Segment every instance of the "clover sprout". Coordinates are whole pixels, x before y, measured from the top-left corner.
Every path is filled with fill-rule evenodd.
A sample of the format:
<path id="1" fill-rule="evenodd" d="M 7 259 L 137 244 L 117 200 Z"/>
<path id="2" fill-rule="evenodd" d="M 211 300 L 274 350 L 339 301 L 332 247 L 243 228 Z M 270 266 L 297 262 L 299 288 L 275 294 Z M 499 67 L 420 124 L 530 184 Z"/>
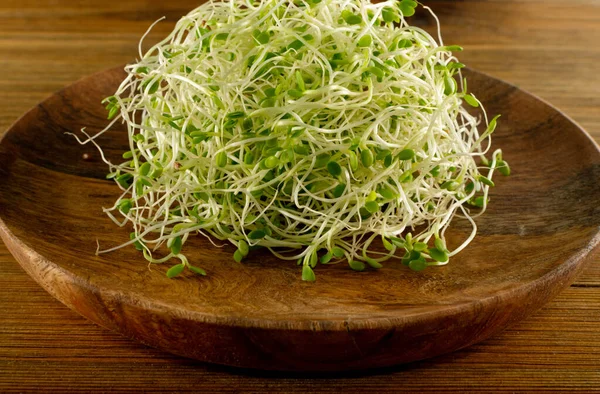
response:
<path id="1" fill-rule="evenodd" d="M 497 117 L 489 122 L 481 102 L 469 92 L 459 70 L 464 66 L 452 53 L 463 49 L 458 46 L 444 46 L 438 29 L 438 39 L 408 22 L 418 6 L 414 0 L 390 1 L 375 4 L 358 0 L 232 0 L 207 2 L 178 21 L 172 33 L 125 68 L 127 76 L 114 95 L 105 100 L 111 125 L 120 120 L 128 127 L 129 147 L 122 163 L 110 163 L 111 177 L 122 190 L 122 197 L 106 211 L 116 224 L 133 226 L 131 241 L 103 252 L 134 244 L 152 264 L 179 259 L 166 273 L 170 278 L 181 274 L 185 267 L 204 276 L 205 271 L 190 264 L 184 254 L 189 235 L 200 234 L 212 241 L 228 241 L 237 248 L 232 258 L 241 263 L 255 248 L 266 248 L 279 258 L 299 261 L 302 279 L 314 282 L 316 263 L 328 264 L 345 261 L 356 271 L 381 267 L 382 262 L 395 257 L 417 272 L 433 265 L 444 265 L 474 238 L 477 228 L 473 218 L 485 210 L 495 168 L 507 176 L 510 171 L 499 150 L 493 151 L 491 160 L 486 158 Z M 465 216 L 474 227 L 469 237 L 453 250 L 448 250 L 443 236 L 455 215 Z M 477 129 L 480 122 L 486 123 L 483 134 Z M 379 239 L 385 248 L 376 247 Z"/>

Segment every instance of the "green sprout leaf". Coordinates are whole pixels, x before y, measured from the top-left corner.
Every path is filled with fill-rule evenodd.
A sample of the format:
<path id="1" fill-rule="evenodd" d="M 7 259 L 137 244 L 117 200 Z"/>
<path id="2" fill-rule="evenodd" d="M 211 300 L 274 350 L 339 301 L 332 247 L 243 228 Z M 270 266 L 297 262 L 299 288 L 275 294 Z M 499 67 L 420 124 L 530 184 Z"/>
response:
<path id="1" fill-rule="evenodd" d="M 500 116 L 501 115 L 496 115 L 489 123 L 489 124 L 485 133 L 486 134 L 488 135 L 492 134 L 495 130 L 497 126 L 497 120 Z"/>
<path id="2" fill-rule="evenodd" d="M 365 264 L 359 261 L 355 260 L 350 260 L 348 263 L 351 269 L 352 269 L 355 271 L 364 271 L 366 267 L 365 268 Z"/>
<path id="3" fill-rule="evenodd" d="M 374 213 L 378 212 L 380 209 L 380 208 L 379 204 L 375 201 L 369 201 L 365 203 L 365 207 L 369 213 L 373 214 Z"/>
<path id="4" fill-rule="evenodd" d="M 216 163 L 218 167 L 224 167 L 226 166 L 228 161 L 227 154 L 226 152 L 222 151 L 216 155 Z"/>
<path id="5" fill-rule="evenodd" d="M 236 261 L 237 263 L 241 263 L 241 262 L 244 258 L 244 256 L 240 250 L 239 249 L 235 251 L 233 257 L 235 262 Z"/>
<path id="6" fill-rule="evenodd" d="M 151 164 L 147 162 L 140 166 L 140 170 L 139 171 L 141 176 L 147 176 L 149 173 L 151 169 Z"/>
<path id="7" fill-rule="evenodd" d="M 417 272 L 422 271 L 427 267 L 427 264 L 425 260 L 423 259 L 417 259 L 419 260 L 414 260 L 410 261 L 409 266 L 410 269 Z"/>
<path id="8" fill-rule="evenodd" d="M 362 36 L 357 43 L 357 46 L 360 47 L 367 47 L 371 46 L 372 42 L 372 36 L 368 34 Z"/>
<path id="9" fill-rule="evenodd" d="M 321 264 L 327 264 L 332 260 L 333 256 L 332 252 L 329 252 L 322 256 L 320 260 Z"/>
<path id="10" fill-rule="evenodd" d="M 362 22 L 362 17 L 359 15 L 354 14 L 348 10 L 344 10 L 342 13 L 342 17 L 346 23 L 350 25 L 354 25 L 361 24 Z"/>
<path id="11" fill-rule="evenodd" d="M 402 39 L 398 41 L 397 46 L 400 49 L 404 49 L 412 47 L 414 45 L 412 41 L 408 39 Z"/>
<path id="12" fill-rule="evenodd" d="M 414 15 L 415 13 L 415 9 L 417 5 L 417 3 L 413 1 L 407 0 L 402 0 L 399 4 L 399 9 L 403 16 L 405 17 L 409 17 Z"/>
<path id="13" fill-rule="evenodd" d="M 365 260 L 369 266 L 373 267 L 371 268 L 379 269 L 383 267 L 380 263 L 373 259 L 368 257 L 366 257 Z"/>
<path id="14" fill-rule="evenodd" d="M 258 45 L 263 45 L 267 44 L 270 40 L 270 35 L 266 32 L 261 32 L 258 30 L 254 30 L 256 31 L 252 34 L 255 40 Z"/>
<path id="15" fill-rule="evenodd" d="M 144 251 L 144 247 L 141 241 L 135 241 L 133 244 L 136 250 L 140 251 Z M 130 235 L 130 240 L 133 240 L 137 238 L 137 236 L 135 232 L 131 232 Z"/>
<path id="16" fill-rule="evenodd" d="M 327 164 L 327 169 L 330 174 L 336 177 L 340 176 L 342 173 L 342 169 L 340 165 L 337 162 L 333 161 L 329 161 Z"/>
<path id="17" fill-rule="evenodd" d="M 399 19 L 400 20 L 398 15 L 393 8 L 389 7 L 385 7 L 382 11 L 382 17 L 384 21 L 388 23 L 395 22 L 399 22 Z"/>
<path id="18" fill-rule="evenodd" d="M 379 194 L 386 199 L 391 200 L 396 198 L 397 196 L 397 194 L 391 188 L 387 186 L 383 186 L 383 187 L 378 188 L 377 193 Z"/>
<path id="19" fill-rule="evenodd" d="M 202 276 L 206 276 L 207 274 L 205 270 L 201 268 L 190 265 L 187 267 L 194 273 Z"/>
<path id="20" fill-rule="evenodd" d="M 382 235 L 382 242 L 383 244 L 385 249 L 389 251 L 393 251 L 395 248 L 394 244 L 393 244 L 384 237 Z"/>
<path id="21" fill-rule="evenodd" d="M 249 254 L 249 246 L 247 242 L 243 240 L 241 240 L 238 245 L 238 249 L 244 258 L 245 257 Z"/>
<path id="22" fill-rule="evenodd" d="M 491 180 L 488 178 L 484 176 L 481 175 L 477 177 L 477 180 L 488 186 L 493 187 L 495 186 L 495 183 Z"/>
<path id="23" fill-rule="evenodd" d="M 124 199 L 119 202 L 118 207 L 121 212 L 125 214 L 128 214 L 132 208 L 133 207 L 133 203 L 131 199 Z"/>
<path id="24" fill-rule="evenodd" d="M 177 237 L 170 238 L 168 242 L 167 243 L 167 247 L 170 248 L 172 255 L 176 255 L 180 254 L 182 247 L 182 240 L 181 236 L 177 236 Z"/>
<path id="25" fill-rule="evenodd" d="M 427 248 L 427 244 L 422 242 L 417 242 L 413 244 L 413 250 L 417 252 L 422 252 L 426 250 Z"/>
<path id="26" fill-rule="evenodd" d="M 445 243 L 442 239 L 438 238 L 436 238 L 434 243 L 435 247 L 436 248 L 441 251 L 447 252 L 446 246 Z"/>
<path id="27" fill-rule="evenodd" d="M 457 89 L 457 85 L 455 79 L 450 76 L 446 76 L 444 79 L 444 94 L 446 95 L 450 95 L 455 93 Z"/>
<path id="28" fill-rule="evenodd" d="M 401 238 L 392 236 L 390 237 L 389 237 L 392 244 L 399 248 L 405 248 L 406 246 L 406 242 Z"/>
<path id="29" fill-rule="evenodd" d="M 505 176 L 509 176 L 511 173 L 510 167 L 509 166 L 507 162 L 503 160 L 499 160 L 496 167 L 501 174 Z"/>
<path id="30" fill-rule="evenodd" d="M 474 199 L 475 200 L 470 201 L 470 204 L 476 207 L 482 208 L 485 207 L 486 203 L 484 196 L 479 196 Z"/>
<path id="31" fill-rule="evenodd" d="M 333 247 L 331 251 L 333 255 L 337 258 L 342 258 L 346 255 L 345 254 L 343 249 L 338 247 Z"/>
<path id="32" fill-rule="evenodd" d="M 433 248 L 429 250 L 429 255 L 435 260 L 439 262 L 446 262 L 448 261 L 448 257 L 447 253 L 443 250 L 437 248 Z"/>
<path id="33" fill-rule="evenodd" d="M 464 49 L 460 46 L 456 45 L 451 45 L 443 47 L 448 51 L 454 52 L 457 51 L 461 51 Z"/>
<path id="34" fill-rule="evenodd" d="M 185 266 L 183 263 L 172 266 L 166 273 L 166 276 L 170 279 L 174 278 L 179 275 L 184 271 Z"/>
<path id="35" fill-rule="evenodd" d="M 409 160 L 413 159 L 415 155 L 415 151 L 411 149 L 405 149 L 398 153 L 397 158 L 400 160 Z"/>
<path id="36" fill-rule="evenodd" d="M 363 149 L 361 152 L 361 159 L 363 166 L 368 167 L 369 167 L 374 163 L 374 159 L 372 151 L 368 149 Z"/>
<path id="37" fill-rule="evenodd" d="M 356 154 L 352 151 L 351 150 L 348 154 L 349 158 L 350 166 L 353 172 L 354 171 L 358 170 L 358 159 Z"/>
<path id="38" fill-rule="evenodd" d="M 339 198 L 343 196 L 344 192 L 346 189 L 347 185 L 345 184 L 338 184 L 334 189 L 332 193 L 335 198 Z"/>
<path id="39" fill-rule="evenodd" d="M 463 98 L 469 105 L 475 108 L 479 107 L 479 103 L 476 99 L 472 94 L 467 94 L 469 95 L 465 95 Z"/>
<path id="40" fill-rule="evenodd" d="M 313 282 L 317 279 L 312 268 L 308 265 L 303 265 L 302 270 L 302 280 L 304 281 Z"/>
<path id="41" fill-rule="evenodd" d="M 254 240 L 258 240 L 264 238 L 266 235 L 265 231 L 261 230 L 253 230 L 248 234 L 248 238 Z"/>

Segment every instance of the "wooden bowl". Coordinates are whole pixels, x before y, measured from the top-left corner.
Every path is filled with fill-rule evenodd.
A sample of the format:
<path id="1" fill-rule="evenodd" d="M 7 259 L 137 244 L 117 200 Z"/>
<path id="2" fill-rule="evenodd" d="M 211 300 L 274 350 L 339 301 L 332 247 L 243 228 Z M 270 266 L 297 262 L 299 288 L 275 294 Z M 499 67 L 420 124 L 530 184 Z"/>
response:
<path id="1" fill-rule="evenodd" d="M 533 312 L 574 280 L 587 258 L 596 250 L 600 239 L 600 152 L 588 135 L 556 109 L 511 85 L 473 71 L 465 71 L 470 86 L 492 114 L 504 114 L 494 137 L 494 147 L 501 147 L 514 172 L 510 178 L 499 178 L 492 192 L 489 210 L 476 220 L 480 231 L 469 248 L 455 257 L 449 265 L 415 273 L 398 263 L 388 263 L 382 270 L 357 273 L 341 265 L 318 267 L 316 283 L 301 282 L 299 268 L 293 263 L 280 261 L 266 254 L 256 254 L 240 265 L 232 260 L 232 247 L 217 248 L 198 236 L 185 248 L 190 260 L 210 273 L 204 278 L 189 275 L 170 280 L 165 277 L 166 266 L 149 267 L 133 247 L 95 257 L 96 239 L 105 247 L 128 241 L 129 229 L 116 227 L 100 210 L 117 199 L 119 191 L 113 183 L 104 179 L 107 169 L 92 146 L 80 146 L 67 132 L 78 132 L 83 126 L 93 133 L 108 124 L 101 99 L 112 94 L 125 74 L 118 68 L 82 80 L 50 97 L 21 118 L 5 135 L 0 145 L 0 235 L 23 268 L 54 297 L 94 322 L 136 340 L 173 353 L 214 363 L 261 369 L 327 371 L 380 367 L 431 357 L 477 343 Z M 128 148 L 123 128 L 116 128 L 98 140 L 109 158 L 118 158 Z M 450 243 L 469 232 L 467 224 L 457 220 L 450 235 Z"/>

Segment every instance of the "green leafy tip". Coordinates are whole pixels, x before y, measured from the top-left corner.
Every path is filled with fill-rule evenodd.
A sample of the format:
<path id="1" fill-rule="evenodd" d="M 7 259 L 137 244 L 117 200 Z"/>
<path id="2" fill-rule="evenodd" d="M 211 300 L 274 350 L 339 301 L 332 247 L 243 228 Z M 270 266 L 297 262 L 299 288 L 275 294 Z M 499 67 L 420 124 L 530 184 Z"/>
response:
<path id="1" fill-rule="evenodd" d="M 185 264 L 181 263 L 171 267 L 171 268 L 167 270 L 166 275 L 169 279 L 171 279 L 179 275 L 183 272 L 185 268 Z"/>
<path id="2" fill-rule="evenodd" d="M 313 282 L 317 279 L 314 272 L 310 265 L 303 265 L 302 270 L 302 280 L 305 281 L 309 282 Z"/>

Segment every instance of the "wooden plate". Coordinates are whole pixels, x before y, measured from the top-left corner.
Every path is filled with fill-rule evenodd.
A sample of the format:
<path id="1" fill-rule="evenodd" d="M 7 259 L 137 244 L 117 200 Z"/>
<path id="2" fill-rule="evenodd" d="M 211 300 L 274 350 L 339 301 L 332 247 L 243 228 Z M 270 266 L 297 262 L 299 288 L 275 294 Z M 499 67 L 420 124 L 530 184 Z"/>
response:
<path id="1" fill-rule="evenodd" d="M 103 179 L 107 169 L 92 146 L 81 147 L 67 132 L 76 132 L 85 125 L 91 133 L 106 125 L 101 99 L 113 93 L 124 74 L 115 68 L 80 81 L 58 93 L 31 110 L 6 133 L 0 145 L 0 234 L 23 268 L 54 297 L 96 323 L 147 344 L 181 355 L 215 363 L 263 369 L 324 371 L 380 367 L 434 356 L 476 343 L 530 314 L 571 282 L 600 242 L 600 153 L 588 135 L 556 109 L 517 88 L 474 71 L 466 71 L 470 86 L 492 114 L 503 114 L 493 145 L 503 149 L 514 175 L 500 180 L 492 191 L 490 209 L 478 219 L 479 233 L 474 242 L 447 266 L 416 273 L 397 263 L 388 263 L 382 270 L 356 273 L 341 265 L 317 268 L 317 283 L 301 282 L 298 266 L 260 253 L 242 264 L 232 261 L 232 247 L 217 248 L 198 236 L 186 247 L 189 259 L 209 272 L 206 278 L 189 276 L 168 280 L 163 265 L 150 268 L 133 248 L 95 257 L 96 239 L 104 246 L 119 244 L 128 239 L 129 229 L 116 227 L 100 210 L 118 197 L 116 185 Z M 108 133 L 98 141 L 109 157 L 118 158 L 128 147 L 123 129 Z M 450 239 L 456 241 L 468 232 L 467 224 L 456 220 Z"/>

